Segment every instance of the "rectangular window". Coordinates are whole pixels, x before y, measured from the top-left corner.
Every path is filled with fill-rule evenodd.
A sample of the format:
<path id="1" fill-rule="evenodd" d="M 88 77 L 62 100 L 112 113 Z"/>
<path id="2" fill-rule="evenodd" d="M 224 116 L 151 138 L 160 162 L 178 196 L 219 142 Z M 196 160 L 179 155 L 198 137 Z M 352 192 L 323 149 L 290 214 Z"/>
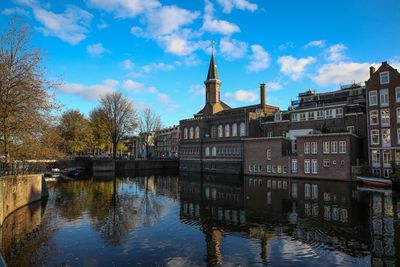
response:
<path id="1" fill-rule="evenodd" d="M 297 115 L 299 114 L 292 114 L 292 121 L 298 121 L 298 116 Z"/>
<path id="2" fill-rule="evenodd" d="M 336 117 L 340 117 L 338 118 L 343 117 L 343 108 L 337 108 L 336 111 Z"/>
<path id="3" fill-rule="evenodd" d="M 312 174 L 317 174 L 318 172 L 318 161 L 315 159 L 313 159 L 311 163 L 311 170 Z"/>
<path id="4" fill-rule="evenodd" d="M 348 132 L 353 133 L 355 132 L 355 127 L 353 126 L 347 126 L 346 128 Z"/>
<path id="5" fill-rule="evenodd" d="M 324 159 L 323 162 L 323 167 L 327 168 L 330 167 L 330 160 L 328 159 Z"/>
<path id="6" fill-rule="evenodd" d="M 297 173 L 297 159 L 292 159 L 291 164 L 291 172 L 293 173 Z"/>
<path id="7" fill-rule="evenodd" d="M 344 154 L 346 153 L 346 141 L 339 141 L 339 153 Z"/>
<path id="8" fill-rule="evenodd" d="M 400 87 L 396 87 L 395 89 L 396 95 L 396 102 L 399 103 L 400 101 Z"/>
<path id="9" fill-rule="evenodd" d="M 310 154 L 310 143 L 309 142 L 305 142 L 304 145 L 304 154 Z"/>
<path id="10" fill-rule="evenodd" d="M 390 81 L 389 76 L 389 72 L 387 71 L 383 72 L 381 72 L 380 75 L 380 84 L 388 84 Z"/>
<path id="11" fill-rule="evenodd" d="M 373 130 L 369 131 L 371 132 L 371 144 L 374 145 L 379 145 L 380 143 L 379 134 L 379 130 Z"/>
<path id="12" fill-rule="evenodd" d="M 266 153 L 267 160 L 271 160 L 271 149 L 267 149 L 267 155 Z"/>
<path id="13" fill-rule="evenodd" d="M 400 128 L 398 128 L 397 131 L 397 139 L 399 145 L 400 143 Z"/>
<path id="14" fill-rule="evenodd" d="M 383 177 L 386 178 L 390 178 L 392 174 L 392 170 L 390 169 L 384 169 L 383 172 Z"/>
<path id="15" fill-rule="evenodd" d="M 324 119 L 324 111 L 322 110 L 318 110 L 317 113 L 317 119 Z"/>
<path id="16" fill-rule="evenodd" d="M 282 169 L 281 165 L 278 165 L 277 167 L 277 171 L 278 173 L 282 173 Z"/>
<path id="17" fill-rule="evenodd" d="M 382 146 L 390 146 L 391 144 L 391 142 L 390 129 L 382 129 Z"/>
<path id="18" fill-rule="evenodd" d="M 310 120 L 314 120 L 314 112 L 309 112 L 308 115 L 308 119 Z"/>
<path id="19" fill-rule="evenodd" d="M 400 123 L 400 108 L 397 108 L 396 111 L 397 123 Z"/>
<path id="20" fill-rule="evenodd" d="M 370 125 L 378 125 L 379 122 L 378 117 L 378 110 L 373 110 L 371 111 L 370 112 Z"/>
<path id="21" fill-rule="evenodd" d="M 304 191 L 305 199 L 310 199 L 311 197 L 311 185 L 309 184 L 305 184 Z"/>
<path id="22" fill-rule="evenodd" d="M 377 105 L 378 104 L 377 101 L 378 103 L 377 96 L 377 91 L 370 91 L 369 94 L 369 106 Z"/>
<path id="23" fill-rule="evenodd" d="M 272 168 L 272 173 L 276 173 L 276 165 L 273 165 Z"/>
<path id="24" fill-rule="evenodd" d="M 311 153 L 313 154 L 317 154 L 317 142 L 312 142 L 311 145 Z"/>
<path id="25" fill-rule="evenodd" d="M 382 126 L 389 126 L 390 124 L 390 116 L 389 109 L 382 109 L 381 112 L 381 122 Z"/>
<path id="26" fill-rule="evenodd" d="M 300 121 L 305 121 L 306 119 L 306 113 L 300 113 Z"/>
<path id="27" fill-rule="evenodd" d="M 283 173 L 286 174 L 287 172 L 287 166 L 283 166 Z"/>
<path id="28" fill-rule="evenodd" d="M 396 156 L 395 161 L 397 168 L 400 164 L 400 150 L 396 150 Z"/>
<path id="29" fill-rule="evenodd" d="M 331 109 L 327 109 L 329 110 L 325 110 L 325 118 L 328 119 L 333 118 L 333 114 L 331 113 L 333 113 Z"/>
<path id="30" fill-rule="evenodd" d="M 379 167 L 380 165 L 380 151 L 378 150 L 372 150 L 371 153 L 371 159 L 373 167 Z"/>
<path id="31" fill-rule="evenodd" d="M 324 141 L 323 144 L 323 153 L 325 154 L 329 154 L 330 148 L 330 143 L 328 141 Z"/>
<path id="32" fill-rule="evenodd" d="M 382 154 L 383 158 L 383 163 L 384 167 L 390 166 L 391 164 L 391 151 L 389 150 L 384 150 Z"/>
<path id="33" fill-rule="evenodd" d="M 273 133 L 274 132 L 271 131 L 267 132 L 267 137 L 271 138 L 272 136 L 273 138 Z"/>
<path id="34" fill-rule="evenodd" d="M 310 172 L 310 160 L 304 160 L 304 172 L 305 174 L 309 174 Z"/>
<path id="35" fill-rule="evenodd" d="M 337 141 L 332 141 L 331 144 L 331 152 L 332 154 L 336 154 L 337 152 Z"/>
<path id="36" fill-rule="evenodd" d="M 313 184 L 312 187 L 312 199 L 318 199 L 318 186 L 317 184 Z"/>
<path id="37" fill-rule="evenodd" d="M 271 165 L 267 165 L 267 173 L 271 173 Z"/>
<path id="38" fill-rule="evenodd" d="M 291 187 L 292 195 L 293 198 L 297 198 L 298 194 L 298 188 L 297 183 L 292 183 Z"/>
<path id="39" fill-rule="evenodd" d="M 383 107 L 389 106 L 389 100 L 388 89 L 381 89 L 380 92 L 380 105 Z"/>

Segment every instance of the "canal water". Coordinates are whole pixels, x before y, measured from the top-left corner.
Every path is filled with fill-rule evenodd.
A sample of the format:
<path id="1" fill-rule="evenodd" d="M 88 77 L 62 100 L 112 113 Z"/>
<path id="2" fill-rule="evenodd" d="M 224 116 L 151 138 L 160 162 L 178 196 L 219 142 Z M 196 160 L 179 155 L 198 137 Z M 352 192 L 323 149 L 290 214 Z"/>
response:
<path id="1" fill-rule="evenodd" d="M 400 265 L 400 196 L 390 191 L 373 192 L 347 183 L 323 181 L 251 177 L 182 175 L 126 175 L 122 178 L 96 177 L 90 179 L 59 182 L 49 185 L 49 197 L 46 201 L 38 202 L 20 209 L 7 218 L 1 230 L 1 252 L 9 266 L 197 266 L 214 265 L 237 266 L 391 266 Z"/>

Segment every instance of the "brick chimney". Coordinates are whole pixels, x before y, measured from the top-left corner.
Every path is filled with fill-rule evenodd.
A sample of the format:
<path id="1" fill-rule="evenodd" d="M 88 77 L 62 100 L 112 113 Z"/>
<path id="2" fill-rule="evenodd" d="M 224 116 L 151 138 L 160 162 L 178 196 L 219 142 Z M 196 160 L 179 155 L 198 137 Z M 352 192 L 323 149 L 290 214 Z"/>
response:
<path id="1" fill-rule="evenodd" d="M 370 66 L 370 70 L 369 68 L 370 72 L 370 77 L 372 77 L 373 73 L 374 75 L 375 69 L 373 66 Z"/>
<path id="2" fill-rule="evenodd" d="M 261 83 L 260 86 L 260 104 L 263 110 L 265 111 L 266 109 L 266 85 L 263 83 Z"/>

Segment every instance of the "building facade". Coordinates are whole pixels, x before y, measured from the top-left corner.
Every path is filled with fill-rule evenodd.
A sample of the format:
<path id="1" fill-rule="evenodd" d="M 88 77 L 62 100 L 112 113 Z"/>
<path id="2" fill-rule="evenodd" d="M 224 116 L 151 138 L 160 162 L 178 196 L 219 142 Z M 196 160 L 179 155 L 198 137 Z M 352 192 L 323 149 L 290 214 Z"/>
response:
<path id="1" fill-rule="evenodd" d="M 243 152 L 242 137 L 257 135 L 258 132 L 256 127 L 260 118 L 276 111 L 278 108 L 273 106 L 267 105 L 265 101 L 265 86 L 263 83 L 260 88 L 260 104 L 236 108 L 231 108 L 220 99 L 220 92 L 221 82 L 218 78 L 218 74 L 215 62 L 214 54 L 212 54 L 209 68 L 207 78 L 205 82 L 206 90 L 206 97 L 205 106 L 192 118 L 180 121 L 181 136 L 180 145 L 180 169 L 183 171 L 199 171 L 238 174 L 242 174 Z"/>
<path id="2" fill-rule="evenodd" d="M 156 155 L 158 158 L 169 159 L 173 159 L 178 158 L 179 153 L 180 131 L 179 125 L 177 126 L 173 126 L 169 127 L 156 131 L 155 136 L 155 151 Z"/>
<path id="3" fill-rule="evenodd" d="M 372 66 L 370 69 L 370 78 L 366 83 L 368 98 L 368 141 L 369 165 L 372 173 L 376 176 L 390 177 L 400 165 L 400 73 L 386 62 L 383 62 L 381 66 L 376 71 Z"/>

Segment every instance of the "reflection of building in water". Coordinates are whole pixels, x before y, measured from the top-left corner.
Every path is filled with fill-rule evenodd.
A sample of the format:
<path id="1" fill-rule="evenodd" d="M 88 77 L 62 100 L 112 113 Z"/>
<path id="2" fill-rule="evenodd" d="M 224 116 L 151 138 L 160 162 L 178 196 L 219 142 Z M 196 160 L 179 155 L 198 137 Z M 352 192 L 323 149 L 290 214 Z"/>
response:
<path id="1" fill-rule="evenodd" d="M 395 258 L 396 254 L 395 241 L 395 226 L 393 205 L 391 193 L 379 193 L 375 192 L 370 195 L 370 221 L 370 228 L 372 240 L 372 246 L 371 250 L 373 266 L 395 266 Z"/>

